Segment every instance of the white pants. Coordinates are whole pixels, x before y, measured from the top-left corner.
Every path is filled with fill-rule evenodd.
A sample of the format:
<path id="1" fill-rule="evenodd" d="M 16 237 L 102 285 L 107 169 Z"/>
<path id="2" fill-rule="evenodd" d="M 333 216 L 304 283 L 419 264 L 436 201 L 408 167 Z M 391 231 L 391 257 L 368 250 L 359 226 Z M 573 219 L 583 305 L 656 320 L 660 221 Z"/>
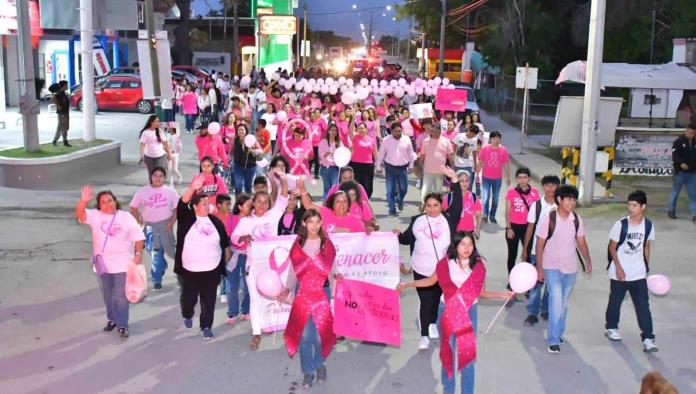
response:
<path id="1" fill-rule="evenodd" d="M 179 170 L 179 155 L 178 153 L 176 154 L 172 154 L 170 159 L 168 163 L 169 164 L 169 168 L 170 182 L 173 187 L 174 184 L 174 175 L 176 174 L 180 182 L 184 181 L 182 175 Z"/>

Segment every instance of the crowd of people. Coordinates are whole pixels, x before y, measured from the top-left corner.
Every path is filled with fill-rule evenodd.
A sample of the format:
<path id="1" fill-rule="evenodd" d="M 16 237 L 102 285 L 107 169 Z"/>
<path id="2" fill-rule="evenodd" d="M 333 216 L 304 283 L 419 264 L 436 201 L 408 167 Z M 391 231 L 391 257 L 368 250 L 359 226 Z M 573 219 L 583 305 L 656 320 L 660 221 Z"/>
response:
<path id="1" fill-rule="evenodd" d="M 106 332 L 117 328 L 123 337 L 128 338 L 128 303 L 122 295 L 127 263 L 140 264 L 144 247 L 152 254 L 151 276 L 154 291 L 161 291 L 168 260 L 173 260 L 180 290 L 180 304 L 184 327 L 192 328 L 195 304 L 200 303 L 199 325 L 203 338 L 213 338 L 213 314 L 220 287 L 220 301 L 227 304 L 227 325 L 250 320 L 249 293 L 245 279 L 247 256 L 254 242 L 275 235 L 297 235 L 289 256 L 298 281 L 298 289 L 286 289 L 281 300 L 295 292 L 285 339 L 289 356 L 299 351 L 305 387 L 327 379 L 326 360 L 337 338 L 332 330 L 328 288 L 342 276 L 334 274 L 336 251 L 329 234 L 378 231 L 381 227 L 374 213 L 375 175 L 385 175 L 388 216 L 403 214 L 410 176 L 420 190 L 419 211 L 402 231 L 393 229 L 400 243 L 410 247 L 410 263 L 401 263 L 401 274 L 413 276 L 413 281 L 400 283 L 397 289 L 416 288 L 419 299 L 420 350 L 429 350 L 431 341 L 439 338 L 444 392 L 454 393 L 456 371 L 462 371 L 462 393 L 473 393 L 478 298 L 512 299 L 513 291 L 488 291 L 485 285 L 486 269 L 493 269 L 475 247 L 485 223 L 497 224 L 499 195 L 505 181 L 504 238 L 508 249 L 507 272 L 522 260 L 537 266 L 538 282 L 526 295 L 528 315 L 522 324 L 532 326 L 548 320 L 547 351 L 560 353 L 570 296 L 580 263 L 587 272 L 593 271 L 582 218 L 575 211 L 578 189 L 561 183 L 555 174 L 542 177 L 540 190 L 531 185 L 529 168 L 517 168 L 513 182 L 509 154 L 498 131 L 487 132 L 479 114 L 446 112 L 418 120 L 410 115 L 409 104 L 433 102 L 435 96 L 371 89 L 368 97 L 350 102 L 342 97 L 348 90 L 334 94 L 296 89 L 291 75 L 281 71 L 268 79 L 261 73 L 237 79 L 222 74 L 198 88 L 184 83 L 178 86 L 173 112 L 184 115 L 186 132 L 198 131 L 195 141 L 199 171 L 180 196 L 172 186 L 183 181 L 177 164 L 184 147 L 174 113 L 162 121 L 152 114 L 140 133 L 141 154 L 150 182 L 137 191 L 130 204 L 130 213 L 121 210 L 114 194 L 105 190 L 96 196 L 96 209 L 85 208 L 94 198 L 90 187 L 85 187 L 75 212 L 78 220 L 92 227 L 94 253 L 106 260 L 106 273 L 100 277 L 107 311 Z M 606 336 L 611 340 L 621 340 L 618 330 L 619 311 L 626 292 L 630 293 L 637 312 L 644 352 L 656 351 L 646 280 L 651 241 L 655 239 L 655 226 L 643 216 L 648 201 L 644 192 L 637 191 L 628 196 L 628 215 L 611 228 L 609 250 L 610 292 L 606 315 Z M 260 327 L 252 325 L 250 347 L 257 350 L 262 340 Z M 322 192 L 312 197 L 306 185 L 322 179 Z M 338 153 L 344 147 L 351 153 L 347 164 Z"/>

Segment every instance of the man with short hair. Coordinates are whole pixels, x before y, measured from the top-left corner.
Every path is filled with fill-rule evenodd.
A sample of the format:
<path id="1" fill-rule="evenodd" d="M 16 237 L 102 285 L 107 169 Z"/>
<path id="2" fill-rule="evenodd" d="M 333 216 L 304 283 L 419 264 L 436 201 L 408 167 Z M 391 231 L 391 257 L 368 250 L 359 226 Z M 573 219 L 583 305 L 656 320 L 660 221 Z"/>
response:
<path id="1" fill-rule="evenodd" d="M 678 197 L 682 187 L 685 186 L 688 194 L 692 216 L 692 221 L 696 224 L 696 121 L 687 127 L 683 135 L 679 137 L 674 141 L 672 151 L 672 157 L 674 168 L 673 187 L 669 197 L 668 210 L 668 216 L 673 219 L 676 219 L 676 208 Z"/>
<path id="2" fill-rule="evenodd" d="M 64 146 L 69 147 L 73 146 L 68 141 L 67 135 L 69 128 L 69 115 L 70 101 L 66 93 L 68 86 L 68 82 L 62 79 L 58 84 L 58 90 L 52 98 L 52 102 L 56 105 L 56 112 L 58 116 L 58 122 L 56 132 L 51 145 L 56 146 L 59 139 L 62 136 Z"/>
<path id="3" fill-rule="evenodd" d="M 425 128 L 429 133 L 430 137 L 424 141 L 420 151 L 420 156 L 419 160 L 423 166 L 423 182 L 421 192 L 421 203 L 430 192 L 441 192 L 445 177 L 443 170 L 447 162 L 454 163 L 454 150 L 450 140 L 441 136 L 441 131 L 439 126 L 430 123 Z"/>
<path id="4" fill-rule="evenodd" d="M 412 173 L 415 156 L 411 140 L 402 133 L 401 123 L 395 122 L 391 125 L 391 134 L 384 139 L 380 147 L 376 162 L 376 173 L 382 173 L 382 163 L 384 163 L 386 184 L 386 190 L 389 216 L 398 216 L 396 210 L 397 206 L 400 212 L 403 210 L 404 199 L 407 193 L 408 183 L 408 174 Z"/>
<path id="5" fill-rule="evenodd" d="M 257 125 L 257 120 L 260 116 L 259 112 L 265 108 L 266 97 L 264 92 L 262 90 L 258 89 L 256 83 L 252 82 L 249 86 L 248 91 L 248 96 L 247 96 L 249 107 L 251 110 L 251 123 L 250 125 L 252 134 L 255 134 L 256 129 Z"/>
<path id="6" fill-rule="evenodd" d="M 540 220 L 536 230 L 537 243 L 536 248 L 536 265 L 538 277 L 538 281 L 546 283 L 549 294 L 549 311 L 547 345 L 549 353 L 555 354 L 560 353 L 560 345 L 563 341 L 562 337 L 565 330 L 567 314 L 568 299 L 576 279 L 577 271 L 576 243 L 580 253 L 585 261 L 587 274 L 592 272 L 592 263 L 585 237 L 585 231 L 583 223 L 580 217 L 574 210 L 578 196 L 578 191 L 575 187 L 568 185 L 561 185 L 555 192 L 555 201 L 558 207 Z"/>

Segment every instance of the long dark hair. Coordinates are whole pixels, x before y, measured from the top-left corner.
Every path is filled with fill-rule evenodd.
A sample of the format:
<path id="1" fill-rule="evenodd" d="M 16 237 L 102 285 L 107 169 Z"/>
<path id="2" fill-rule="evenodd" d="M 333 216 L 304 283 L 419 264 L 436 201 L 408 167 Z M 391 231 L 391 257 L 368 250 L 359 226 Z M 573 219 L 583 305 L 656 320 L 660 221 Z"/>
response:
<path id="1" fill-rule="evenodd" d="M 328 127 L 327 130 L 326 137 L 325 137 L 330 147 L 331 141 L 330 133 L 328 131 L 332 129 L 335 129 L 336 133 L 336 135 L 333 142 L 335 142 L 336 146 L 341 146 L 341 141 L 340 134 L 338 130 L 338 128 L 335 122 L 331 122 Z"/>
<path id="2" fill-rule="evenodd" d="M 297 230 L 297 241 L 302 248 L 305 244 L 308 237 L 308 232 L 306 224 L 308 220 L 314 217 L 318 217 L 322 221 L 321 213 L 317 210 L 312 208 L 306 211 L 303 215 L 301 221 L 302 223 Z M 328 240 L 328 235 L 324 232 L 323 227 L 320 227 L 318 233 L 321 240 L 320 248 L 323 249 L 325 245 Z"/>
<path id="3" fill-rule="evenodd" d="M 110 195 L 114 201 L 116 205 L 116 210 L 120 210 L 121 206 L 117 198 L 111 190 L 105 190 L 100 192 L 99 192 L 96 197 L 96 209 L 98 210 L 101 208 L 100 203 L 101 197 L 104 195 Z"/>
<path id="4" fill-rule="evenodd" d="M 241 208 L 245 203 L 251 199 L 251 196 L 248 194 L 243 192 L 236 195 L 235 203 L 232 212 L 233 215 L 239 215 L 241 212 Z"/>
<path id="5" fill-rule="evenodd" d="M 357 198 L 356 199 L 356 203 L 360 205 L 361 207 L 362 202 L 362 198 L 361 193 L 362 195 L 359 185 L 354 181 L 348 181 L 340 184 L 339 190 L 345 192 L 348 196 L 348 192 L 352 190 L 356 193 Z M 350 201 L 350 196 L 349 199 Z"/>
<path id="6" fill-rule="evenodd" d="M 458 255 L 457 248 L 459 244 L 463 239 L 467 238 L 471 239 L 473 246 L 473 251 L 469 258 L 469 268 L 473 269 L 477 262 L 481 257 L 476 247 L 476 243 L 475 238 L 471 232 L 464 231 L 460 231 L 455 233 L 449 246 L 447 250 L 447 259 L 458 261 L 459 256 Z"/>
<path id="7" fill-rule="evenodd" d="M 141 130 L 139 134 L 139 138 L 141 138 L 144 131 L 149 129 L 152 128 L 152 123 L 159 117 L 155 114 L 149 116 L 147 121 L 145 125 Z M 162 142 L 162 139 L 160 135 L 160 131 L 158 127 L 156 130 L 155 128 L 156 139 L 157 137 L 158 142 Z"/>

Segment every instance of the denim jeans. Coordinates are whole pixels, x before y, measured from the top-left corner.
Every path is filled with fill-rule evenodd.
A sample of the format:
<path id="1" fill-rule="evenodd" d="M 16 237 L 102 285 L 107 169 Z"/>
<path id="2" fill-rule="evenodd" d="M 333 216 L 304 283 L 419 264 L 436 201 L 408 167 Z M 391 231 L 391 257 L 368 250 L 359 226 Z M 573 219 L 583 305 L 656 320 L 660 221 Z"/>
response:
<path id="1" fill-rule="evenodd" d="M 502 178 L 498 179 L 491 179 L 483 177 L 482 182 L 482 200 L 484 205 L 483 208 L 483 217 L 489 217 L 495 218 L 499 199 L 499 195 L 502 184 Z"/>
<path id="2" fill-rule="evenodd" d="M 242 192 L 252 193 L 252 184 L 255 174 L 255 166 L 245 168 L 235 163 L 233 166 L 233 171 L 235 187 L 235 193 L 238 194 Z"/>
<path id="3" fill-rule="evenodd" d="M 455 167 L 455 172 L 457 172 L 461 170 L 467 171 L 469 175 L 469 182 L 468 191 L 471 192 L 473 188 L 473 186 L 475 182 L 474 176 L 473 167 Z"/>
<path id="4" fill-rule="evenodd" d="M 568 301 L 569 296 L 575 282 L 577 273 L 564 274 L 560 270 L 554 269 L 544 269 L 544 278 L 549 294 L 549 307 L 548 330 L 547 344 L 550 346 L 559 344 L 565 330 L 567 313 Z"/>
<path id="5" fill-rule="evenodd" d="M 323 199 L 326 199 L 327 194 L 331 187 L 338 183 L 339 168 L 336 166 L 325 167 L 327 166 L 321 166 L 319 171 L 323 184 Z"/>
<path id="6" fill-rule="evenodd" d="M 673 177 L 673 187 L 669 197 L 668 210 L 672 212 L 676 211 L 677 200 L 682 187 L 685 186 L 690 203 L 690 208 L 693 216 L 696 216 L 696 172 L 678 172 Z"/>
<path id="7" fill-rule="evenodd" d="M 313 374 L 317 368 L 323 366 L 325 361 L 322 356 L 321 351 L 321 339 L 315 324 L 310 316 L 308 319 L 303 331 L 299 347 L 301 367 L 303 374 Z"/>
<path id="8" fill-rule="evenodd" d="M 398 166 L 393 166 L 387 163 L 384 163 L 385 170 L 387 202 L 388 202 L 388 209 L 389 213 L 396 213 L 396 204 L 402 205 L 407 192 L 408 184 L 408 165 Z"/>
<path id="9" fill-rule="evenodd" d="M 548 314 L 548 288 L 542 283 L 537 282 L 535 286 L 530 290 L 526 308 L 529 315 L 532 315 L 538 317 L 540 312 L 543 313 Z M 532 254 L 529 258 L 529 263 L 536 267 L 536 256 Z M 543 291 L 543 297 L 542 294 L 542 289 Z"/>
<path id="10" fill-rule="evenodd" d="M 118 328 L 128 328 L 129 312 L 129 303 L 126 297 L 125 291 L 126 273 L 122 273 L 106 273 L 99 277 L 100 279 L 104 302 L 107 310 L 107 317 L 108 321 L 115 323 Z"/>
<path id="11" fill-rule="evenodd" d="M 610 292 L 608 304 L 605 316 L 606 322 L 605 328 L 610 329 L 618 329 L 621 305 L 628 290 L 634 305 L 639 327 L 641 331 L 641 341 L 647 338 L 654 339 L 652 318 L 649 306 L 649 296 L 646 278 L 632 281 L 624 281 L 610 280 Z"/>
<path id="12" fill-rule="evenodd" d="M 195 114 L 186 114 L 185 116 L 184 114 L 185 120 L 185 127 L 187 131 L 192 131 L 195 127 L 195 122 L 197 115 Z"/>
<path id="13" fill-rule="evenodd" d="M 443 386 L 443 392 L 446 394 L 453 394 L 455 391 L 456 379 L 457 361 L 456 338 L 453 334 L 450 339 L 450 345 L 453 350 L 454 361 L 453 370 L 453 374 L 450 379 L 447 375 L 446 368 L 442 367 L 441 377 Z M 472 361 L 461 370 L 461 394 L 474 394 L 475 372 L 475 361 Z M 469 311 L 469 317 L 472 323 L 474 333 L 476 336 L 477 328 L 477 304 L 473 304 Z M 440 303 L 440 316 L 444 315 L 445 303 Z M 440 327 L 440 332 L 442 332 L 442 327 Z"/>
<path id="14" fill-rule="evenodd" d="M 241 314 L 248 314 L 250 309 L 250 297 L 246 282 L 246 265 L 247 255 L 243 254 L 240 254 L 236 266 L 233 271 L 228 271 L 225 280 L 228 299 L 228 304 L 227 317 L 234 317 L 240 314 L 240 302 L 239 297 L 240 283 L 243 290 L 243 297 L 241 305 Z"/>

